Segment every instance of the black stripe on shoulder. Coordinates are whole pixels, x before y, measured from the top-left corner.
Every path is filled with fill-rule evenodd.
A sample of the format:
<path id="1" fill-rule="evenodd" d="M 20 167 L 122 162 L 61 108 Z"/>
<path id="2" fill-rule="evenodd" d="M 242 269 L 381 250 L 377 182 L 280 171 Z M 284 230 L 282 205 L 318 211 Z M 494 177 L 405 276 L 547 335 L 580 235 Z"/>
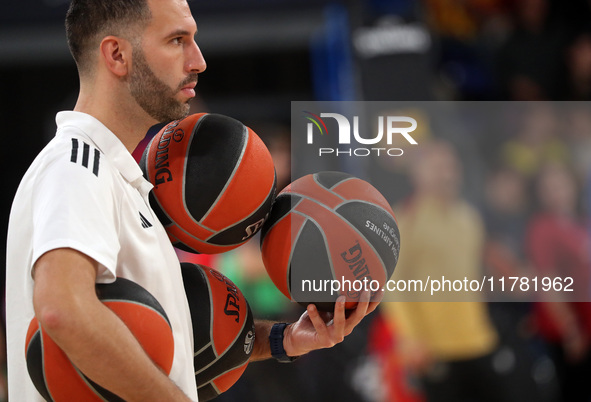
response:
<path id="1" fill-rule="evenodd" d="M 88 168 L 88 163 L 90 146 L 86 143 L 84 142 L 83 148 L 82 165 L 87 168 Z"/>
<path id="2" fill-rule="evenodd" d="M 79 144 L 77 139 L 76 138 L 72 138 L 72 144 L 71 157 L 70 161 L 74 163 L 76 163 L 77 159 Z"/>
<path id="3" fill-rule="evenodd" d="M 75 138 L 71 138 L 72 146 L 70 157 L 70 162 L 75 164 L 79 164 L 84 167 L 92 170 L 93 174 L 98 177 L 100 165 L 101 153 L 98 149 L 90 145 L 85 142 Z M 80 142 L 82 142 L 82 157 L 79 162 L 78 157 L 80 146 Z M 92 154 L 92 164 L 89 164 L 90 160 Z"/>
<path id="4" fill-rule="evenodd" d="M 94 157 L 93 174 L 98 177 L 99 168 L 100 160 L 100 152 L 99 150 L 95 148 L 94 151 Z"/>

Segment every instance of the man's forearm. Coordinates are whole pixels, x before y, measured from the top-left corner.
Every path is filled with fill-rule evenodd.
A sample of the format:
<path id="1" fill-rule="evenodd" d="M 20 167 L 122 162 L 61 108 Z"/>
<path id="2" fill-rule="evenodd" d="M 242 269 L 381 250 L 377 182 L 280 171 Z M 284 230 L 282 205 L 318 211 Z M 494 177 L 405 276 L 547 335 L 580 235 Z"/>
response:
<path id="1" fill-rule="evenodd" d="M 65 351 L 72 363 L 94 382 L 111 391 L 128 401 L 162 401 L 166 400 L 175 401 L 189 400 L 184 394 L 151 360 L 144 351 L 141 346 L 122 321 L 111 311 L 101 303 L 96 310 L 90 312 L 84 317 L 73 316 L 60 326 L 44 328 L 52 339 Z"/>
<path id="2" fill-rule="evenodd" d="M 74 365 L 93 381 L 128 401 L 178 401 L 189 400 L 184 394 L 152 361 L 128 328 L 114 313 L 98 300 L 95 289 L 95 281 L 98 264 L 87 256 L 70 249 L 58 249 L 47 253 L 40 258 L 35 267 L 34 274 L 35 283 L 33 301 L 36 316 L 42 328 L 67 355 Z"/>

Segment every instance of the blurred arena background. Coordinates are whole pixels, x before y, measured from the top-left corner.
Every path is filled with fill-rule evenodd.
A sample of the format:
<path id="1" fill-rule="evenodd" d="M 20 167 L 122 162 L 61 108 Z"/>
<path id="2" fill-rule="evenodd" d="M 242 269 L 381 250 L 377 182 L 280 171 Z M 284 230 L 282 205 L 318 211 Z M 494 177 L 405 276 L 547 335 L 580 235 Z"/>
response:
<path id="1" fill-rule="evenodd" d="M 276 162 L 280 189 L 290 181 L 290 102 L 299 100 L 458 101 L 573 101 L 567 116 L 537 107 L 523 119 L 520 129 L 510 132 L 484 132 L 429 133 L 424 153 L 389 165 L 393 184 L 380 183 L 406 226 L 416 232 L 416 248 L 432 229 L 405 222 L 433 214 L 433 209 L 420 202 L 422 196 L 452 198 L 455 205 L 468 205 L 474 234 L 482 230 L 482 238 L 470 243 L 477 257 L 470 269 L 497 275 L 526 275 L 533 272 L 562 273 L 572 269 L 591 274 L 589 222 L 591 166 L 591 74 L 591 0 L 225 0 L 221 1 L 191 0 L 190 4 L 199 28 L 197 40 L 209 67 L 200 77 L 192 112 L 211 111 L 241 119 L 265 140 Z M 448 304 L 423 313 L 384 307 L 371 315 L 342 345 L 306 356 L 289 366 L 271 361 L 251 364 L 242 379 L 220 401 L 388 401 L 459 400 L 444 388 L 449 384 L 475 392 L 472 401 L 494 400 L 497 390 L 514 390 L 495 400 L 564 401 L 591 401 L 591 310 L 588 303 L 575 304 L 560 300 L 552 304 L 515 301 L 508 303 L 483 303 L 479 311 L 454 310 L 453 324 L 437 327 L 428 320 L 449 314 Z M 3 194 L 0 203 L 1 240 L 0 265 L 5 266 L 6 231 L 11 202 L 21 177 L 37 153 L 55 133 L 55 112 L 73 107 L 78 88 L 77 72 L 67 48 L 63 25 L 68 0 L 16 0 L 0 2 L 0 112 L 2 127 L 0 166 Z M 295 319 L 303 311 L 283 298 L 266 277 L 255 239 L 236 251 L 213 257 L 201 256 L 196 260 L 222 270 L 234 280 L 248 298 L 257 317 L 281 320 Z M 455 363 L 480 358 L 490 366 L 489 374 L 497 381 L 495 389 L 483 383 Z M 449 325 L 463 327 L 462 319 L 481 321 L 482 325 L 450 334 Z M 469 351 L 471 338 L 488 335 L 477 352 Z M 436 185 L 441 182 L 456 184 L 458 192 L 450 195 Z M 455 264 L 453 257 L 432 254 L 433 261 Z M 442 339 L 455 336 L 452 347 L 441 347 Z M 0 402 L 5 395 L 5 378 L 0 379 Z M 409 313 L 426 321 L 409 324 Z M 401 230 L 403 260 L 406 246 L 405 231 Z M 420 168 L 425 160 L 435 160 L 430 169 Z M 403 264 L 419 264 L 409 256 Z M 181 259 L 194 260 L 192 256 L 181 254 Z M 591 280 L 578 286 L 591 287 Z"/>

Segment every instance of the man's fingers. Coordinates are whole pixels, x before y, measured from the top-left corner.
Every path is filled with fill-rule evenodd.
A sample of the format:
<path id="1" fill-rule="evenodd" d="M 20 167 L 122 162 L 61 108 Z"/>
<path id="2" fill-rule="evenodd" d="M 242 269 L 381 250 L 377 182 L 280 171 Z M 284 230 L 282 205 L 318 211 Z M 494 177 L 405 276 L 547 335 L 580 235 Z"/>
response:
<path id="1" fill-rule="evenodd" d="M 315 305 L 311 303 L 307 307 L 307 311 L 311 322 L 314 327 L 319 338 L 324 339 L 328 339 L 328 330 L 326 324 L 320 315 Z"/>
<path id="2" fill-rule="evenodd" d="M 333 337 L 332 341 L 336 343 L 342 342 L 343 338 L 344 340 L 347 318 L 346 320 L 345 305 L 346 296 L 339 296 L 335 304 L 335 308 L 333 322 Z"/>
<path id="3" fill-rule="evenodd" d="M 334 316 L 334 312 L 320 311 L 318 312 L 323 321 L 325 322 L 327 326 L 331 324 Z"/>
<path id="4" fill-rule="evenodd" d="M 347 318 L 346 323 L 346 334 L 351 333 L 354 327 L 358 325 L 368 312 L 368 308 L 370 304 L 371 292 L 365 290 L 361 295 L 358 303 L 355 309 L 351 315 Z"/>
<path id="5" fill-rule="evenodd" d="M 346 298 L 343 294 L 336 299 L 333 312 L 320 312 L 312 302 L 308 305 L 306 311 L 299 319 L 290 335 L 290 339 L 293 339 L 293 349 L 299 354 L 303 354 L 315 349 L 329 348 L 343 341 L 346 336 L 350 334 L 366 315 L 375 310 L 379 302 L 371 302 L 371 292 L 363 292 L 360 297 L 356 308 L 352 310 L 345 310 Z"/>

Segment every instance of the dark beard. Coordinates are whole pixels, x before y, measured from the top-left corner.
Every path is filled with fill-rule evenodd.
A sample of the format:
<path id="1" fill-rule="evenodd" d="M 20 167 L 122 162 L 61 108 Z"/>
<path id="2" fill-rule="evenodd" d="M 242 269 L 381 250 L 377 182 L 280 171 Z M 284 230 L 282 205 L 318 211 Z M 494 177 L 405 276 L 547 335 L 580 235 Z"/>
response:
<path id="1" fill-rule="evenodd" d="M 133 51 L 133 67 L 130 77 L 129 85 L 131 94 L 141 108 L 153 118 L 159 122 L 167 122 L 184 118 L 189 114 L 190 107 L 189 102 L 181 102 L 175 99 L 175 94 L 182 88 L 189 83 L 197 81 L 197 73 L 192 73 L 181 82 L 176 90 L 172 89 L 156 76 L 149 66 L 146 60 L 143 52 L 139 46 L 134 46 Z"/>

